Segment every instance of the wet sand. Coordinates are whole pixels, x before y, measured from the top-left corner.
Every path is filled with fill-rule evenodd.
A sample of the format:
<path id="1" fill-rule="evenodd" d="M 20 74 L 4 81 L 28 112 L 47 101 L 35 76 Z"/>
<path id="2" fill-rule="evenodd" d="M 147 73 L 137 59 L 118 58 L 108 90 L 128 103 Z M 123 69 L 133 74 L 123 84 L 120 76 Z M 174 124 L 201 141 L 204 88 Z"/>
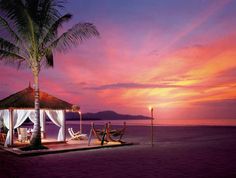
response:
<path id="1" fill-rule="evenodd" d="M 155 127 L 155 132 L 154 147 L 152 148 L 150 144 L 150 127 L 134 126 L 128 126 L 127 132 L 124 140 L 141 143 L 140 145 L 128 146 L 124 147 L 84 151 L 78 151 L 56 154 L 27 157 L 20 157 L 11 154 L 0 149 L 0 178 L 11 177 L 29 178 L 36 177 L 77 177 L 96 178 L 105 177 L 110 178 L 133 177 L 139 178 L 147 177 L 154 178 L 158 177 L 163 178 L 181 178 L 185 177 L 192 178 L 222 178 L 230 178 L 236 177 L 236 166 L 235 162 L 236 158 L 236 127 L 169 127 L 165 126 L 159 127 Z M 55 136 L 58 129 L 50 124 L 46 126 L 50 131 L 50 137 Z M 69 123 L 68 127 L 72 126 L 77 130 L 79 125 L 70 125 Z M 83 131 L 88 132 L 89 127 L 85 126 Z"/>

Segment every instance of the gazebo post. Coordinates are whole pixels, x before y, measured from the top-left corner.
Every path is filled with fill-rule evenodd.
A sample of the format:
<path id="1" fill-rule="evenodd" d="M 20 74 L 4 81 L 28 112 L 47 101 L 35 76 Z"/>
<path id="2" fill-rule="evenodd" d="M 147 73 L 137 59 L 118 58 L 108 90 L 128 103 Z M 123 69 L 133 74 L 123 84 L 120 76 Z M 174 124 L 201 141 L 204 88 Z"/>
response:
<path id="1" fill-rule="evenodd" d="M 13 111 L 14 109 L 13 108 L 9 108 L 9 112 L 10 116 L 9 121 L 9 130 L 10 144 L 8 145 L 12 146 L 13 144 Z"/>
<path id="2" fill-rule="evenodd" d="M 63 134 L 64 138 L 63 141 L 66 141 L 66 125 L 65 114 L 65 110 L 63 110 L 63 127 L 62 125 L 64 133 Z"/>

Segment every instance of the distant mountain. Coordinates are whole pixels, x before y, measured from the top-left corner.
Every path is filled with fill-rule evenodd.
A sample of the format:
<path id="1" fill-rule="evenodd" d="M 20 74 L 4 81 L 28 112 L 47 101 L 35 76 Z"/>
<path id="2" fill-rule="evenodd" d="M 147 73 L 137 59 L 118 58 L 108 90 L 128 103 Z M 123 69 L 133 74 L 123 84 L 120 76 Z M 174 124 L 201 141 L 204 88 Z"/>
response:
<path id="1" fill-rule="evenodd" d="M 102 112 L 92 113 L 86 113 L 82 114 L 83 120 L 141 120 L 150 119 L 150 117 L 139 115 L 135 115 L 119 114 L 113 111 L 100 111 Z M 79 119 L 79 115 L 78 113 L 74 113 L 70 112 L 71 113 L 66 113 L 66 119 L 69 120 L 75 120 Z"/>

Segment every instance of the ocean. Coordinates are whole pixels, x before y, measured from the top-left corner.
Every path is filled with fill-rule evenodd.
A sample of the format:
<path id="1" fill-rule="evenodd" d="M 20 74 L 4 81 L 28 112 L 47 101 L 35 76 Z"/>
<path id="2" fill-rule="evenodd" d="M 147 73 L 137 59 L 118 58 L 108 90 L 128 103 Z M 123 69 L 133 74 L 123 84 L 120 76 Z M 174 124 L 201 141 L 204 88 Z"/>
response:
<path id="1" fill-rule="evenodd" d="M 19 157 L 6 152 L 0 149 L 0 164 L 1 178 L 10 177 L 17 177 L 21 178 L 32 177 L 71 177 L 102 178 L 106 177 L 117 178 L 124 178 L 128 177 L 141 178 L 202 178 L 236 178 L 236 166 L 235 162 L 236 158 L 236 126 L 154 126 L 153 135 L 154 133 L 154 147 L 151 146 L 151 127 L 147 125 L 128 124 L 123 141 L 137 143 L 132 146 L 127 146 L 116 148 L 108 148 L 86 151 L 77 151 L 47 155 L 27 157 Z M 48 122 L 46 125 L 47 136 L 56 139 L 59 128 L 55 125 Z M 74 122 L 68 121 L 66 128 L 72 127 L 75 131 L 79 131 L 79 122 Z M 90 129 L 90 122 L 83 124 L 83 133 L 89 133 Z M 104 121 L 95 121 L 95 128 L 104 128 Z M 121 123 L 112 122 L 115 128 L 122 128 Z M 68 132 L 66 137 L 69 138 Z M 27 127 L 31 127 L 29 124 Z"/>

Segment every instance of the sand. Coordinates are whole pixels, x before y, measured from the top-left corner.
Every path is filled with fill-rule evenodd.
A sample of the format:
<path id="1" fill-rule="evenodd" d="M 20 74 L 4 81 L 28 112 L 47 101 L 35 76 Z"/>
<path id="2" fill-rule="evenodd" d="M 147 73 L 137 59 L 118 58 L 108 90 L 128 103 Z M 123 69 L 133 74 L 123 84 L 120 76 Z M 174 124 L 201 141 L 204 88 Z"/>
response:
<path id="1" fill-rule="evenodd" d="M 128 146 L 124 147 L 84 151 L 78 151 L 56 154 L 27 157 L 20 157 L 11 154 L 0 149 L 0 178 L 11 177 L 29 178 L 36 177 L 73 177 L 98 178 L 102 177 L 113 178 L 132 177 L 139 178 L 181 178 L 185 177 L 192 178 L 198 177 L 205 178 L 236 177 L 236 166 L 235 162 L 236 158 L 236 127 L 169 127 L 165 126 L 155 127 L 155 134 L 154 147 L 150 147 L 150 128 L 139 126 L 129 126 L 124 140 L 136 142 L 140 142 L 140 145 Z M 57 132 L 57 128 L 49 124 L 48 127 L 52 136 Z M 89 126 L 84 126 L 85 132 L 89 130 Z M 68 125 L 77 128 L 79 125 Z"/>

